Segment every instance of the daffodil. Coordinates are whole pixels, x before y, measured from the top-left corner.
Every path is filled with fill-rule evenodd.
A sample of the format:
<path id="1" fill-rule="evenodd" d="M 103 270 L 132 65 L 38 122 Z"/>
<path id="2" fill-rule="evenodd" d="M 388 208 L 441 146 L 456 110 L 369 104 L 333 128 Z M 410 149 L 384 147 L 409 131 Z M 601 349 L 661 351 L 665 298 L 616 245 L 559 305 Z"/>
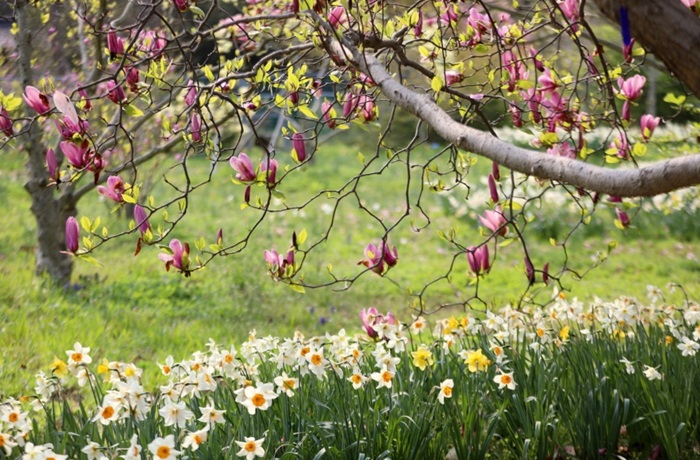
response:
<path id="1" fill-rule="evenodd" d="M 682 352 L 682 356 L 694 356 L 700 348 L 700 344 L 692 340 L 687 337 L 682 337 L 681 342 L 677 346 Z"/>
<path id="2" fill-rule="evenodd" d="M 242 448 L 235 454 L 240 457 L 244 457 L 248 460 L 252 460 L 256 457 L 263 457 L 265 454 L 265 450 L 261 447 L 265 440 L 265 437 L 257 440 L 253 437 L 245 437 L 243 441 L 235 441 L 237 445 Z"/>
<path id="3" fill-rule="evenodd" d="M 514 380 L 512 372 L 510 373 L 505 373 L 501 371 L 501 372 L 494 377 L 493 381 L 499 385 L 499 389 L 507 388 L 514 391 L 517 384 Z"/>
<path id="4" fill-rule="evenodd" d="M 646 378 L 651 381 L 656 380 L 662 380 L 664 375 L 660 373 L 656 368 L 646 365 L 644 365 L 644 369 L 645 368 L 643 372 Z"/>
<path id="5" fill-rule="evenodd" d="M 451 398 L 454 385 L 453 379 L 446 379 L 441 383 L 440 387 L 440 391 L 438 395 L 438 399 L 441 404 L 444 404 L 444 398 Z"/>
<path id="6" fill-rule="evenodd" d="M 63 378 L 67 376 L 68 372 L 68 368 L 66 362 L 62 360 L 57 357 L 55 357 L 53 362 L 51 363 L 50 367 L 52 374 L 59 378 Z"/>
<path id="7" fill-rule="evenodd" d="M 277 385 L 279 394 L 284 393 L 289 397 L 294 396 L 294 392 L 299 386 L 299 381 L 297 378 L 289 377 L 286 372 L 283 372 L 281 376 L 276 377 L 274 380 L 275 385 Z"/>
<path id="8" fill-rule="evenodd" d="M 170 434 L 163 438 L 159 437 L 155 439 L 148 446 L 149 451 L 152 453 L 155 460 L 173 460 L 177 459 L 181 452 L 175 449 L 175 444 L 174 435 Z"/>
<path id="9" fill-rule="evenodd" d="M 267 383 L 256 386 L 250 385 L 241 390 L 237 390 L 238 394 L 237 401 L 247 408 L 249 415 L 254 415 L 257 410 L 265 410 L 269 408 L 272 402 L 278 395 L 274 392 L 272 383 Z"/>
<path id="10" fill-rule="evenodd" d="M 188 433 L 185 437 L 181 447 L 185 448 L 189 448 L 193 451 L 197 451 L 200 446 L 203 443 L 207 440 L 208 436 L 209 427 L 207 424 L 203 429 Z"/>
<path id="11" fill-rule="evenodd" d="M 469 351 L 466 353 L 465 364 L 467 364 L 469 372 L 475 373 L 481 371 L 486 370 L 491 363 L 487 356 L 484 355 L 480 348 L 475 351 Z"/>
<path id="12" fill-rule="evenodd" d="M 131 438 L 129 447 L 127 449 L 125 454 L 121 456 L 122 459 L 127 460 L 141 460 L 141 453 L 142 449 L 138 442 L 138 435 L 134 434 Z"/>
<path id="13" fill-rule="evenodd" d="M 428 366 L 432 366 L 434 363 L 432 353 L 422 344 L 416 352 L 412 352 L 413 362 L 414 366 L 418 367 L 421 371 L 425 371 Z"/>
<path id="14" fill-rule="evenodd" d="M 381 368 L 380 372 L 376 372 L 371 374 L 371 378 L 378 383 L 377 385 L 377 389 L 382 388 L 392 388 L 392 380 L 396 373 L 386 368 Z"/>
<path id="15" fill-rule="evenodd" d="M 168 398 L 166 404 L 159 410 L 159 414 L 163 417 L 165 426 L 169 426 L 184 427 L 187 422 L 193 417 L 193 413 L 188 409 L 184 401 L 177 403 L 169 399 Z"/>
<path id="16" fill-rule="evenodd" d="M 359 369 L 355 369 L 352 374 L 347 380 L 352 383 L 353 389 L 357 390 L 361 388 L 365 383 L 369 379 L 361 373 Z"/>

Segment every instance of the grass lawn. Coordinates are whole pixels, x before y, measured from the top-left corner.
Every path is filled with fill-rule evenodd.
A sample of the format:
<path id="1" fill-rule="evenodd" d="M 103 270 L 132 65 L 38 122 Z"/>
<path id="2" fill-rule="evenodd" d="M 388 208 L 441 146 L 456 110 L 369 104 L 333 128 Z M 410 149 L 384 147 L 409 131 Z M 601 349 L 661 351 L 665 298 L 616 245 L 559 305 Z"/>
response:
<path id="1" fill-rule="evenodd" d="M 399 249 L 399 262 L 384 279 L 368 272 L 346 291 L 343 284 L 298 293 L 270 278 L 262 255 L 265 248 L 288 249 L 293 231 L 307 230 L 309 237 L 302 250 L 320 240 L 326 231 L 335 200 L 327 198 L 327 189 L 346 193 L 345 178 L 362 167 L 356 146 L 337 143 L 324 145 L 313 162 L 288 178 L 280 187 L 290 208 L 312 195 L 320 196 L 302 211 L 274 214 L 258 227 L 247 248 L 239 254 L 215 260 L 189 278 L 165 271 L 156 248 L 146 247 L 134 258 L 135 236 L 107 242 L 95 255 L 103 266 L 77 261 L 73 288 L 66 290 L 51 288 L 33 276 L 34 223 L 22 185 L 24 178 L 21 160 L 16 152 L 0 154 L 0 208 L 6 224 L 0 227 L 0 309 L 2 340 L 0 347 L 0 393 L 15 395 L 31 393 L 37 370 L 47 370 L 55 355 L 62 359 L 76 341 L 92 348 L 92 357 L 146 364 L 145 384 L 149 388 L 160 382 L 155 364 L 171 354 L 178 360 L 212 339 L 218 343 L 241 342 L 253 328 L 260 335 L 290 336 L 297 329 L 310 336 L 345 328 L 354 333 L 359 330 L 358 311 L 371 306 L 395 312 L 403 322 L 410 322 L 415 310 L 412 293 L 418 292 L 426 283 L 446 273 L 456 248 L 437 234 L 453 230 L 463 247 L 483 242 L 476 217 L 485 209 L 488 192 L 482 182 L 491 165 L 479 160 L 468 178 L 471 200 L 457 194 L 425 192 L 420 205 L 431 215 L 431 226 L 416 231 L 427 223 L 415 205 L 423 172 L 396 167 L 383 171 L 384 152 L 370 165 L 367 176 L 354 187 L 362 202 L 351 195 L 336 207 L 336 223 L 327 242 L 315 250 L 304 263 L 302 271 L 308 284 L 326 284 L 329 263 L 337 277 L 355 277 L 363 267 L 357 267 L 367 243 L 378 242 L 385 232 L 373 215 L 396 227 L 390 239 Z M 624 295 L 645 297 L 647 285 L 681 284 L 691 298 L 700 299 L 699 270 L 700 243 L 691 237 L 679 242 L 668 229 L 673 222 L 656 214 L 634 218 L 634 227 L 623 232 L 612 226 L 614 211 L 603 208 L 588 226 L 567 241 L 568 266 L 582 273 L 595 264 L 597 253 L 606 251 L 611 240 L 619 242 L 609 259 L 578 282 L 570 272 L 560 276 L 568 296 L 586 300 Z M 210 185 L 199 190 L 190 199 L 187 216 L 171 235 L 191 243 L 202 237 L 213 244 L 217 229 L 222 228 L 227 244 L 244 237 L 259 211 L 241 208 L 244 186 L 231 183 L 232 169 L 224 162 L 217 167 Z M 479 311 L 518 302 L 527 285 L 520 246 L 516 243 L 498 249 L 497 265 L 478 285 L 479 300 L 470 302 L 471 307 Z M 561 248 L 550 245 L 563 241 L 569 220 L 560 208 L 543 206 L 527 226 L 528 248 L 538 269 L 547 262 L 560 267 L 565 256 Z M 450 283 L 438 282 L 424 296 L 427 312 L 441 304 L 465 301 L 475 294 L 464 255 L 457 255 Z M 100 217 L 112 233 L 126 229 L 129 223 L 95 192 L 79 204 L 80 216 Z M 194 180 L 205 178 L 210 163 L 202 157 L 189 163 Z M 529 293 L 544 304 L 553 291 L 539 283 Z M 437 316 L 453 315 L 465 309 L 462 305 L 441 310 Z M 159 199 L 169 192 L 160 186 L 151 192 Z M 175 172 L 161 169 L 156 173 L 177 180 Z M 401 220 L 409 196 L 410 215 Z M 421 155 L 431 154 L 429 146 L 416 150 Z M 679 291 L 668 300 L 681 302 Z M 694 225 L 692 214 L 683 226 Z M 372 158 L 365 150 L 365 165 Z M 263 191 L 253 190 L 253 200 Z M 276 201 L 277 210 L 286 206 Z"/>

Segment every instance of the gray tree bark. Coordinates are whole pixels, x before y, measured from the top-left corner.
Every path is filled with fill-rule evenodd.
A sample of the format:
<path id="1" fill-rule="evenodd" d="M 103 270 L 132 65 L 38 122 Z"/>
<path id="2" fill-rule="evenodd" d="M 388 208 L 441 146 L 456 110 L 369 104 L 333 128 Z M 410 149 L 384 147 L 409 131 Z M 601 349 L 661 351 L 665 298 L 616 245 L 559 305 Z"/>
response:
<path id="1" fill-rule="evenodd" d="M 37 226 L 36 269 L 37 274 L 46 274 L 53 281 L 60 285 L 64 285 L 70 282 L 73 265 L 72 257 L 61 252 L 66 250 L 65 237 L 65 222 L 68 217 L 75 214 L 75 201 L 68 190 L 59 197 L 54 187 L 49 187 L 49 174 L 45 164 L 46 148 L 42 141 L 42 135 L 39 123 L 44 122 L 40 117 L 30 124 L 23 146 L 27 156 L 28 181 L 24 185 L 31 198 L 31 210 L 35 218 Z M 39 30 L 38 21 L 26 0 L 17 0 L 15 12 L 19 30 L 16 36 L 19 59 L 20 80 L 23 88 L 32 84 L 31 56 L 32 52 L 32 30 Z"/>
<path id="2" fill-rule="evenodd" d="M 631 33 L 633 37 L 667 66 L 696 96 L 700 97 L 700 18 L 683 5 L 680 0 L 593 0 L 596 6 L 611 20 L 619 23 L 620 8 L 625 7 L 628 12 Z"/>

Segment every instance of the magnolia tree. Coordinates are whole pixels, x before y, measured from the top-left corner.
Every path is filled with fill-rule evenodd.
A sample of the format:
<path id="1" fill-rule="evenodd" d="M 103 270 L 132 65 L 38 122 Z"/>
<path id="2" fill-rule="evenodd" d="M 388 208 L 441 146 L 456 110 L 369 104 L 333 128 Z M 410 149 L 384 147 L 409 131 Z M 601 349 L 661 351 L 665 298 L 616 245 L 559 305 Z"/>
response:
<path id="1" fill-rule="evenodd" d="M 480 217 L 480 239 L 446 235 L 453 253 L 446 255 L 444 280 L 463 265 L 476 284 L 498 265 L 493 252 L 506 240 L 518 243 L 528 284 L 556 282 L 569 267 L 535 266 L 527 242 L 527 208 L 551 190 L 560 190 L 580 209 L 582 226 L 601 203 L 616 208 L 618 228 L 630 225 L 629 199 L 660 194 L 700 183 L 700 156 L 678 152 L 677 157 L 642 166 L 639 162 L 662 119 L 641 110 L 640 101 L 648 84 L 643 71 L 648 64 L 672 72 L 687 90 L 666 99 L 677 111 L 696 111 L 685 95 L 700 95 L 700 3 L 696 0 L 493 0 L 489 1 L 285 0 L 151 0 L 34 2 L 15 0 L 11 15 L 15 48 L 2 67 L 6 76 L 0 118 L 4 150 L 26 153 L 28 174 L 26 186 L 37 222 L 37 270 L 62 283 L 69 281 L 75 256 L 84 258 L 112 238 L 130 238 L 170 271 L 189 276 L 218 256 L 239 254 L 256 235 L 258 223 L 275 214 L 294 212 L 322 198 L 333 203 L 325 232 L 315 235 L 289 230 L 289 247 L 258 255 L 274 279 L 299 289 L 312 284 L 303 279 L 304 266 L 343 219 L 337 208 L 344 199 L 355 200 L 380 226 L 374 242 L 356 250 L 361 263 L 350 262 L 343 276 L 332 273 L 317 285 L 347 286 L 365 273 L 384 275 L 400 261 L 401 248 L 391 234 L 399 223 L 417 213 L 431 222 L 420 202 L 424 190 L 469 192 L 470 184 L 487 183 L 490 201 Z M 285 184 L 295 175 L 315 166 L 320 142 L 333 132 L 341 136 L 364 125 L 378 126 L 377 148 L 340 189 L 313 191 L 300 206 L 282 201 Z M 246 209 L 230 211 L 255 214 L 255 223 L 235 239 L 225 230 L 209 241 L 174 239 L 168 234 L 187 213 L 190 198 L 216 174 L 232 174 L 231 191 L 246 204 Z M 395 192 L 406 197 L 405 213 L 389 219 L 363 206 L 358 183 L 393 167 L 421 171 L 422 181 Z M 93 216 L 77 216 L 77 202 L 89 193 L 99 193 L 127 211 L 132 223 L 107 229 Z M 169 167 L 165 194 L 142 193 L 153 161 Z M 406 130 L 402 145 L 385 145 L 394 120 L 403 113 L 415 118 L 416 130 Z M 506 125 L 522 130 L 530 141 L 527 149 L 499 139 L 494 127 Z M 431 155 L 413 154 L 427 142 L 425 126 L 449 146 Z M 206 156 L 212 168 L 205 180 L 195 181 L 188 175 L 192 160 Z M 467 176 L 474 155 L 493 163 L 486 177 Z M 272 132 L 261 130 L 267 118 L 278 121 Z M 594 129 L 606 139 L 601 144 L 590 141 Z M 264 154 L 250 153 L 251 138 Z"/>

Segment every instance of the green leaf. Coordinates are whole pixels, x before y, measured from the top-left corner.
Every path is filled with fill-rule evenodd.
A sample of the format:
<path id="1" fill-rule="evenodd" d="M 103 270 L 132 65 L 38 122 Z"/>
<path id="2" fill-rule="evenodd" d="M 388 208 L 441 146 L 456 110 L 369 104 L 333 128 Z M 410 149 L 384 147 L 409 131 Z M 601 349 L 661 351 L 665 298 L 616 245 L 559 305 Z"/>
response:
<path id="1" fill-rule="evenodd" d="M 100 223 L 101 220 L 99 216 L 97 217 L 96 217 L 91 226 L 89 231 L 92 233 L 94 233 L 97 229 L 99 227 Z"/>
<path id="2" fill-rule="evenodd" d="M 124 112 L 131 117 L 142 117 L 143 115 L 143 111 L 134 105 L 130 104 L 124 106 Z"/>
<path id="3" fill-rule="evenodd" d="M 189 9 L 195 16 L 200 17 L 204 17 L 205 15 L 204 11 L 201 9 L 193 5 L 192 4 L 189 8 Z"/>
<path id="4" fill-rule="evenodd" d="M 78 255 L 78 258 L 95 266 L 99 267 L 103 267 L 103 264 L 102 264 L 96 259 L 92 257 L 84 255 Z"/>
<path id="5" fill-rule="evenodd" d="M 302 105 L 298 107 L 299 112 L 300 111 L 306 116 L 311 119 L 317 119 L 316 115 L 305 105 Z"/>
<path id="6" fill-rule="evenodd" d="M 306 240 L 308 236 L 307 231 L 306 229 L 302 229 L 300 233 L 298 234 L 296 239 L 297 245 L 298 246 L 302 245 Z"/>
<path id="7" fill-rule="evenodd" d="M 685 102 L 686 98 L 686 96 L 685 95 L 681 95 L 677 96 L 676 95 L 672 93 L 667 93 L 663 100 L 668 103 L 672 105 L 681 105 Z"/>
<path id="8" fill-rule="evenodd" d="M 143 111 L 142 111 L 137 107 L 134 105 L 131 104 L 123 106 L 123 107 L 126 114 L 133 117 L 140 117 L 144 115 Z"/>
<path id="9" fill-rule="evenodd" d="M 215 80 L 215 77 L 209 65 L 208 65 L 203 68 L 203 71 L 205 75 L 208 80 L 213 81 Z"/>
<path id="10" fill-rule="evenodd" d="M 634 156 L 643 156 L 647 151 L 647 147 L 644 143 L 639 142 L 634 145 L 633 150 L 632 152 Z"/>
<path id="11" fill-rule="evenodd" d="M 91 223 L 90 219 L 86 216 L 82 216 L 80 220 L 81 227 L 87 232 L 90 232 L 91 227 Z"/>
<path id="12" fill-rule="evenodd" d="M 499 242 L 499 247 L 505 247 L 509 245 L 515 241 L 517 239 L 513 238 L 508 238 L 506 239 L 500 243 Z"/>
<path id="13" fill-rule="evenodd" d="M 301 294 L 305 294 L 305 289 L 303 286 L 295 284 L 288 284 L 288 285 L 292 290 Z"/>
<path id="14" fill-rule="evenodd" d="M 137 202 L 135 198 L 129 194 L 124 193 L 123 195 L 122 193 L 122 199 L 126 202 L 132 204 L 136 204 Z"/>
<path id="15" fill-rule="evenodd" d="M 431 88 L 436 92 L 440 92 L 443 87 L 443 83 L 441 78 L 437 75 L 432 79 L 431 84 Z"/>

